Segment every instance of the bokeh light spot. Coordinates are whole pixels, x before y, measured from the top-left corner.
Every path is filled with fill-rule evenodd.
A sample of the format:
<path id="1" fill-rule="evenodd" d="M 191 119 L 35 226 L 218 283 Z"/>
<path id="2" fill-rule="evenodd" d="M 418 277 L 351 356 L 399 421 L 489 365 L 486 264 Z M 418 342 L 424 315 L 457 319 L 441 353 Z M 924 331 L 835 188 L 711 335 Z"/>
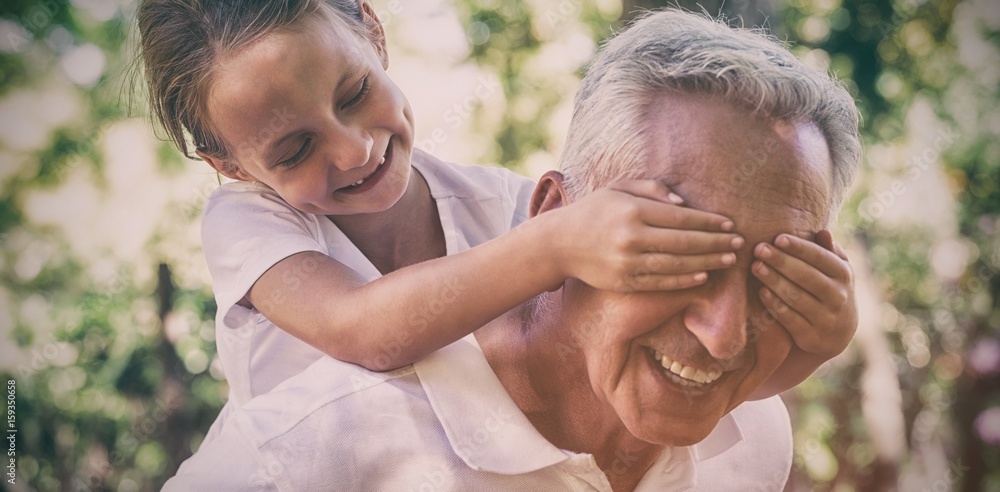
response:
<path id="1" fill-rule="evenodd" d="M 100 78 L 104 71 L 106 61 L 104 52 L 98 47 L 92 44 L 86 44 L 69 50 L 61 59 L 60 64 L 69 80 L 79 85 L 87 87 L 94 85 Z"/>

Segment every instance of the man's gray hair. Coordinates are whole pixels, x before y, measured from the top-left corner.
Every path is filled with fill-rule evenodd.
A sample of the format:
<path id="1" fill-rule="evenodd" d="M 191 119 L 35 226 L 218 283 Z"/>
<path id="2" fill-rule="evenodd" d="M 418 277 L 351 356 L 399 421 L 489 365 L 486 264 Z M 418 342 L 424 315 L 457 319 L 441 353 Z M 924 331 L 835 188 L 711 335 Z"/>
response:
<path id="1" fill-rule="evenodd" d="M 835 79 L 802 63 L 772 37 L 755 30 L 732 28 L 707 16 L 672 9 L 645 15 L 605 44 L 587 71 L 575 100 L 573 116 L 560 168 L 565 177 L 565 186 L 571 199 L 620 179 L 643 177 L 642 169 L 647 157 L 646 118 L 659 95 L 678 92 L 709 95 L 774 119 L 815 123 L 825 136 L 833 168 L 830 210 L 836 212 L 855 175 L 862 154 L 858 132 L 859 116 L 852 97 Z"/>

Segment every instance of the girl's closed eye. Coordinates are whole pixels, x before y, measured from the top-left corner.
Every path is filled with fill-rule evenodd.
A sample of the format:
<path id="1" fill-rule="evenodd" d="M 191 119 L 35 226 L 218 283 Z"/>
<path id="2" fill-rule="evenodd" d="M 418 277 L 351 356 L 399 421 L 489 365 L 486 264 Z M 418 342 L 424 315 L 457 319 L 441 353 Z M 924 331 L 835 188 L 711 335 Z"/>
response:
<path id="1" fill-rule="evenodd" d="M 312 137 L 307 137 L 297 152 L 291 157 L 286 160 L 279 162 L 277 166 L 284 167 L 290 167 L 296 165 L 304 159 L 310 149 L 312 141 Z"/>
<path id="2" fill-rule="evenodd" d="M 367 75 L 360 81 L 360 85 L 354 96 L 348 101 L 342 105 L 341 109 L 348 109 L 360 103 L 366 97 L 370 90 L 369 78 Z"/>
<path id="3" fill-rule="evenodd" d="M 276 164 L 280 167 L 291 167 L 301 162 L 307 156 L 312 144 L 312 137 L 305 139 L 298 151 L 291 157 Z M 355 106 L 364 100 L 371 88 L 367 74 L 360 82 L 356 93 L 352 98 L 342 105 L 341 109 L 348 109 Z"/>

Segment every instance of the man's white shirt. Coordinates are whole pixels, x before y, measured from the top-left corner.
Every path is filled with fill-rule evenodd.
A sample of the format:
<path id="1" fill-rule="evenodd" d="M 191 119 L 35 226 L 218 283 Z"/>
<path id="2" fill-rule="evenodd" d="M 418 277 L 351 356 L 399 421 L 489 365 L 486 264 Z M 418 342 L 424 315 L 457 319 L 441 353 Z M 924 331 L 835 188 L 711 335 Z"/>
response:
<path id="1" fill-rule="evenodd" d="M 573 491 L 611 491 L 609 481 L 592 456 L 559 449 L 542 437 L 511 399 L 489 365 L 472 334 L 410 366 L 388 373 L 376 373 L 325 356 L 266 394 L 260 395 L 232 414 L 217 437 L 207 442 L 163 488 L 168 491 L 322 491 L 568 490 Z M 745 403 L 723 418 L 707 438 L 695 446 L 665 449 L 635 490 L 782 491 L 791 465 L 792 445 L 788 414 L 778 396 L 762 401 Z M 634 459 L 622 452 L 608 473 L 632 467 Z"/>

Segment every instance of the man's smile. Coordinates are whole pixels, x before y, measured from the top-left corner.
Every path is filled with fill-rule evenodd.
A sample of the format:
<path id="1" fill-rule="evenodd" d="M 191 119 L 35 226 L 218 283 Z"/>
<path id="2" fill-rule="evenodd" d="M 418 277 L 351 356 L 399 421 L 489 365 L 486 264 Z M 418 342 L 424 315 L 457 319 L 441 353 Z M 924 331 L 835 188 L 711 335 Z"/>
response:
<path id="1" fill-rule="evenodd" d="M 663 373 L 674 381 L 684 386 L 704 387 L 718 380 L 723 374 L 722 370 L 708 369 L 701 369 L 689 365 L 685 365 L 678 361 L 653 349 L 647 348 L 647 351 L 652 353 L 654 359 L 660 364 L 663 369 Z"/>

